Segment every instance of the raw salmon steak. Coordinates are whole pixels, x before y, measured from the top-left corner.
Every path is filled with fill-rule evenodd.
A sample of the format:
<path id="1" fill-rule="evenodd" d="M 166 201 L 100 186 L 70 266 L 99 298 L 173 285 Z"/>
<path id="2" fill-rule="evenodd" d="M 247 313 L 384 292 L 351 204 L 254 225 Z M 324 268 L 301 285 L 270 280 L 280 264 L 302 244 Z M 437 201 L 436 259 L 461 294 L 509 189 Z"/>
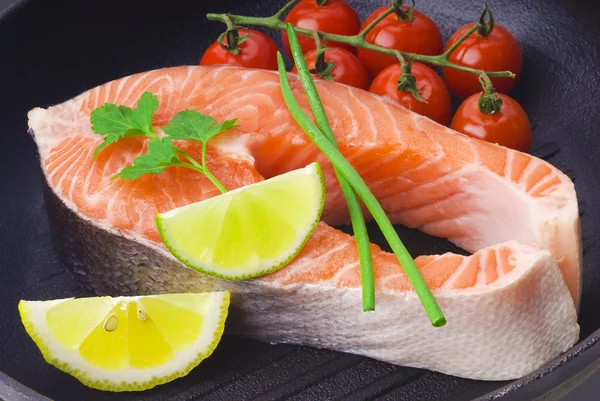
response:
<path id="1" fill-rule="evenodd" d="M 418 256 L 416 262 L 443 309 L 448 322 L 443 328 L 433 328 L 395 256 L 373 245 L 377 298 L 376 311 L 362 312 L 359 268 L 354 238 L 330 226 L 348 222 L 348 213 L 330 164 L 295 122 L 283 102 L 276 72 L 220 67 L 177 67 L 142 73 L 110 82 L 48 109 L 36 108 L 29 113 L 29 127 L 37 145 L 47 185 L 47 205 L 55 239 L 68 266 L 99 293 L 126 295 L 165 292 L 227 289 L 232 292 L 233 316 L 228 323 L 230 332 L 267 341 L 294 343 L 355 353 L 396 364 L 426 368 L 473 379 L 508 380 L 530 373 L 572 346 L 578 339 L 577 309 L 581 283 L 581 241 L 576 194 L 571 180 L 555 167 L 532 156 L 466 137 L 365 91 L 326 81 L 316 82 L 341 151 L 363 177 L 394 223 L 419 229 L 431 235 L 446 238 L 473 255 L 465 256 L 453 254 Z M 154 223 L 155 214 L 217 195 L 218 191 L 203 175 L 177 166 L 133 181 L 109 179 L 145 150 L 145 138 L 128 138 L 107 147 L 94 160 L 93 151 L 102 138 L 91 131 L 90 112 L 106 102 L 133 107 L 144 91 L 155 93 L 161 103 L 153 122 L 158 132 L 179 110 L 195 109 L 220 121 L 237 117 L 239 127 L 215 138 L 209 148 L 208 167 L 229 190 L 319 161 L 323 167 L 328 194 L 322 221 L 299 255 L 288 265 L 274 274 L 247 281 L 231 282 L 203 275 L 182 265 L 162 245 Z M 296 76 L 290 75 L 298 102 L 308 111 L 307 100 Z M 181 143 L 195 158 L 200 156 L 199 144 Z"/>

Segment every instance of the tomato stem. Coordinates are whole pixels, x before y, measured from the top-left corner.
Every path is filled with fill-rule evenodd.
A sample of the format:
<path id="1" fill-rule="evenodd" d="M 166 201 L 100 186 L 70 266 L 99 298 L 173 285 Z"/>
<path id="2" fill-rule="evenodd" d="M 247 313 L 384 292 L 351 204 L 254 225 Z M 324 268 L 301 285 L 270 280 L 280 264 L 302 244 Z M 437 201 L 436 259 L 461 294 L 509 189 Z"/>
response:
<path id="1" fill-rule="evenodd" d="M 401 74 L 398 80 L 397 85 L 397 89 L 400 91 L 412 94 L 414 98 L 421 102 L 426 102 L 421 96 L 416 84 L 417 81 L 415 76 L 412 73 L 412 59 L 410 56 L 407 63 L 404 57 L 400 52 L 397 52 L 397 58 L 399 59 L 401 67 Z"/>
<path id="2" fill-rule="evenodd" d="M 320 7 L 325 6 L 327 4 L 328 0 L 317 0 L 315 1 L 317 6 Z"/>
<path id="3" fill-rule="evenodd" d="M 310 74 L 317 74 L 320 78 L 328 80 L 333 81 L 333 76 L 332 78 L 331 73 L 336 64 L 332 61 L 326 62 L 325 59 L 326 42 L 322 45 L 320 36 L 318 32 L 313 32 L 313 38 L 316 44 L 315 68 L 310 70 Z"/>
<path id="4" fill-rule="evenodd" d="M 492 115 L 498 113 L 501 109 L 503 102 L 499 95 L 494 91 L 493 85 L 486 73 L 479 74 L 479 80 L 483 88 L 478 103 L 479 110 L 484 114 Z"/>
<path id="5" fill-rule="evenodd" d="M 294 31 L 298 34 L 309 36 L 313 36 L 313 33 L 318 33 L 319 37 L 328 41 L 332 41 L 349 45 L 358 48 L 374 51 L 394 57 L 398 51 L 406 58 L 410 58 L 414 61 L 442 67 L 452 68 L 477 75 L 479 75 L 485 72 L 488 77 L 507 77 L 514 78 L 515 76 L 511 71 L 485 71 L 468 67 L 453 63 L 449 59 L 450 54 L 469 36 L 482 27 L 481 23 L 478 23 L 461 37 L 457 41 L 454 45 L 441 55 L 434 56 L 408 53 L 375 45 L 366 41 L 366 35 L 370 30 L 387 16 L 395 12 L 395 8 L 392 6 L 383 13 L 358 34 L 349 36 L 345 35 L 333 34 L 320 31 L 297 27 L 294 27 Z M 207 18 L 211 20 L 245 26 L 260 26 L 278 30 L 286 30 L 286 25 L 281 18 L 283 15 L 297 0 L 293 0 L 285 5 L 281 10 L 271 17 L 257 17 L 228 14 L 217 14 L 213 13 L 207 14 Z M 487 26 L 490 30 L 490 23 L 493 28 L 493 17 L 491 17 Z M 486 6 L 485 12 L 489 17 L 492 14 Z"/>
<path id="6" fill-rule="evenodd" d="M 316 50 L 319 51 L 321 51 L 324 47 L 324 43 L 322 43 L 321 38 L 318 32 L 314 32 L 312 36 L 315 41 Z M 325 42 L 326 44 L 326 39 Z"/>
<path id="7" fill-rule="evenodd" d="M 408 9 L 404 10 L 403 4 L 403 0 L 392 0 L 392 8 L 394 9 L 394 13 L 396 14 L 399 21 L 405 22 L 409 23 L 414 21 L 414 17 L 413 13 L 415 8 L 415 1 L 411 0 L 412 4 Z"/>
<path id="8" fill-rule="evenodd" d="M 484 3 L 484 10 L 481 15 L 479 21 L 479 26 L 478 33 L 485 37 L 489 36 L 493 30 L 495 24 L 493 14 L 487 5 L 487 3 Z M 485 18 L 487 14 L 488 18 L 488 22 L 486 24 Z"/>
<path id="9" fill-rule="evenodd" d="M 240 38 L 238 29 L 242 27 L 235 25 L 227 15 L 224 20 L 227 26 L 227 30 L 218 37 L 219 46 L 225 50 L 237 55 L 241 52 L 239 45 L 249 38 L 251 34 L 247 34 Z M 227 44 L 224 43 L 225 36 L 227 39 Z"/>
<path id="10" fill-rule="evenodd" d="M 397 51 L 396 50 L 395 55 L 399 62 L 402 68 L 405 64 L 406 66 L 406 60 L 404 56 L 401 51 Z"/>
<path id="11" fill-rule="evenodd" d="M 446 58 L 448 60 L 450 55 L 471 35 L 475 32 L 481 29 L 481 24 L 477 23 L 447 49 L 441 56 Z"/>
<path id="12" fill-rule="evenodd" d="M 273 15 L 273 18 L 281 21 L 286 12 L 291 8 L 298 2 L 301 0 L 291 0 L 282 7 L 277 13 Z"/>
<path id="13" fill-rule="evenodd" d="M 362 39 L 365 40 L 366 36 L 368 33 L 370 31 L 379 23 L 389 15 L 395 12 L 395 11 L 394 7 L 390 7 L 389 9 L 384 12 L 380 15 L 362 30 L 357 36 Z"/>
<path id="14" fill-rule="evenodd" d="M 494 90 L 493 85 L 487 74 L 483 73 L 478 77 L 483 89 L 485 94 L 490 95 L 494 93 Z"/>

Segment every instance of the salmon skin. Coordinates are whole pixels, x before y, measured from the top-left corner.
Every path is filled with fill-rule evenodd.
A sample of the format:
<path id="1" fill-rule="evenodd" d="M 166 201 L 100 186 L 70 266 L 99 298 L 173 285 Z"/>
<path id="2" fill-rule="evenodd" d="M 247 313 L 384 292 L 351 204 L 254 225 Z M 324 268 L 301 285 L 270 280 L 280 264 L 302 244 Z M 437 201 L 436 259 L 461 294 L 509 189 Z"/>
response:
<path id="1" fill-rule="evenodd" d="M 581 284 L 581 240 L 577 201 L 572 181 L 558 169 L 534 157 L 462 135 L 367 92 L 327 81 L 316 81 L 341 152 L 354 165 L 393 221 L 449 240 L 473 254 L 469 256 L 453 254 L 418 256 L 415 261 L 443 309 L 448 322 L 443 328 L 433 328 L 395 256 L 372 244 L 377 296 L 376 311 L 362 313 L 359 264 L 354 238 L 330 226 L 348 222 L 348 212 L 330 164 L 290 116 L 281 96 L 278 77 L 275 72 L 237 68 L 196 66 L 170 68 L 133 75 L 102 85 L 57 106 L 29 111 L 29 127 L 37 145 L 47 185 L 47 206 L 57 244 L 71 269 L 100 294 L 125 295 L 186 291 L 231 290 L 234 316 L 228 323 L 230 332 L 266 341 L 301 344 L 363 355 L 391 363 L 430 369 L 471 379 L 508 380 L 528 374 L 571 347 L 578 339 L 577 311 Z M 322 165 L 328 194 L 322 220 L 300 254 L 280 271 L 252 280 L 233 282 L 204 275 L 182 265 L 162 245 L 154 223 L 155 214 L 220 194 L 204 175 L 178 166 L 131 181 L 109 179 L 145 150 L 145 138 L 127 138 L 102 150 L 95 160 L 92 153 L 102 138 L 91 131 L 90 112 L 106 102 L 133 106 L 144 91 L 155 93 L 161 103 L 153 121 L 157 131 L 182 109 L 195 109 L 220 121 L 237 117 L 239 127 L 212 139 L 208 153 L 208 168 L 230 190 L 319 161 Z M 310 108 L 296 75 L 290 75 L 295 95 L 306 112 Z M 200 157 L 199 145 L 189 142 L 177 143 L 194 157 Z"/>

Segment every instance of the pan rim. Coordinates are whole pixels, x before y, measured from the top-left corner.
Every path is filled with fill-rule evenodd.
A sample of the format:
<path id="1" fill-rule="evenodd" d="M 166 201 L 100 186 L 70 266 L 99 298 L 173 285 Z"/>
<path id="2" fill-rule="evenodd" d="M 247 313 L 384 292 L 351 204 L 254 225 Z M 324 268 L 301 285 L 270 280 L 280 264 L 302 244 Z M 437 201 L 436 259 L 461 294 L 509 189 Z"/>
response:
<path id="1" fill-rule="evenodd" d="M 486 401 L 491 400 L 516 401 L 522 399 L 525 394 L 533 400 L 540 401 L 558 395 L 563 396 L 571 391 L 597 371 L 600 371 L 600 327 L 565 352 L 535 371 L 526 376 L 515 380 L 495 390 L 474 399 L 473 401 Z M 0 400 L 15 401 L 27 400 L 32 401 L 49 401 L 47 397 L 29 387 L 0 370 Z M 35 0 L 16 0 L 0 13 L 0 24 L 15 14 L 28 3 L 33 3 Z"/>
<path id="2" fill-rule="evenodd" d="M 594 373 L 600 369 L 600 328 L 579 343 L 552 361 L 530 374 L 473 400 L 474 401 L 486 401 L 491 400 L 516 401 L 521 399 L 525 392 L 540 401 L 554 395 L 566 395 Z M 32 389 L 1 371 L 0 372 L 0 399 L 10 401 L 48 401 L 47 397 Z"/>

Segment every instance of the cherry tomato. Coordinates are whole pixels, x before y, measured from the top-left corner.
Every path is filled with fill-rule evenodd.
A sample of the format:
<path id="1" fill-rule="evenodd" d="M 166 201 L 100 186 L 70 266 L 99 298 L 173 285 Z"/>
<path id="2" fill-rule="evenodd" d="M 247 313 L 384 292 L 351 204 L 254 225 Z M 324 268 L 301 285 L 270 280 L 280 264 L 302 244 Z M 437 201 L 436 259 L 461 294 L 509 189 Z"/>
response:
<path id="1" fill-rule="evenodd" d="M 278 49 L 275 43 L 266 35 L 258 31 L 242 28 L 238 30 L 240 38 L 250 33 L 250 37 L 239 45 L 240 54 L 235 54 L 222 48 L 216 40 L 205 52 L 200 62 L 201 65 L 228 65 L 251 68 L 277 70 L 277 53 Z M 226 36 L 223 43 L 227 44 L 227 38 Z"/>
<path id="2" fill-rule="evenodd" d="M 518 76 L 514 78 L 501 77 L 497 78 L 491 78 L 495 91 L 502 93 L 508 93 L 514 86 L 521 71 L 522 61 L 522 56 L 519 44 L 512 34 L 501 25 L 495 24 L 491 33 L 486 37 L 476 32 L 468 37 L 450 56 L 449 60 L 456 64 L 486 71 L 502 71 L 509 70 Z M 443 68 L 443 74 L 450 90 L 459 98 L 464 99 L 473 94 L 481 92 L 481 87 L 477 75 L 450 68 Z M 473 23 L 462 27 L 453 34 L 446 45 L 446 50 L 464 34 L 473 27 Z"/>
<path id="3" fill-rule="evenodd" d="M 510 148 L 524 152 L 529 151 L 531 144 L 531 127 L 527 116 L 524 110 L 515 100 L 504 94 L 498 94 L 503 102 L 501 109 L 497 114 L 488 115 L 483 113 L 479 110 L 478 103 L 480 94 L 474 94 L 466 99 L 458 109 L 452 121 L 451 128 L 457 131 L 467 135 Z"/>
<path id="4" fill-rule="evenodd" d="M 441 53 L 443 46 L 443 40 L 439 28 L 429 17 L 417 10 L 413 10 L 414 22 L 403 21 L 394 13 L 387 16 L 365 35 L 367 42 L 381 46 L 411 53 L 416 53 L 426 55 L 437 55 Z M 369 73 L 373 77 L 390 65 L 399 61 L 395 58 L 372 50 L 358 49 L 358 55 Z M 371 14 L 363 23 L 362 30 L 390 7 L 382 7 Z M 404 10 L 408 10 L 408 6 L 403 6 Z"/>
<path id="5" fill-rule="evenodd" d="M 325 52 L 325 62 L 333 61 L 335 65 L 331 73 L 333 80 L 340 83 L 366 90 L 369 88 L 369 80 L 368 75 L 364 67 L 356 56 L 346 49 L 335 48 L 330 50 L 328 48 Z M 315 69 L 316 51 L 310 51 L 305 57 L 309 69 Z M 297 73 L 297 69 L 295 66 L 292 71 Z"/>
<path id="6" fill-rule="evenodd" d="M 358 33 L 360 28 L 360 21 L 356 13 L 347 3 L 342 0 L 330 0 L 320 7 L 315 0 L 303 0 L 294 6 L 286 17 L 285 22 L 297 27 L 321 31 L 323 32 L 344 35 L 354 35 Z M 303 54 L 305 54 L 312 50 L 316 49 L 316 44 L 314 38 L 299 33 L 298 37 Z M 353 51 L 353 47 L 348 45 L 335 42 L 327 42 L 327 46 L 347 49 Z M 283 30 L 283 44 L 286 51 L 290 56 L 289 42 L 286 34 Z"/>
<path id="7" fill-rule="evenodd" d="M 401 68 L 399 64 L 392 65 L 383 70 L 374 80 L 369 90 L 371 92 L 388 98 L 398 103 L 402 106 L 415 112 L 428 117 L 441 124 L 446 125 L 450 124 L 452 109 L 450 95 L 440 76 L 435 73 L 432 69 L 421 63 L 413 63 L 412 68 L 412 73 L 416 79 L 416 85 L 421 97 L 427 102 L 422 102 L 418 100 L 410 93 L 401 91 L 397 89 L 398 80 L 401 74 Z"/>

